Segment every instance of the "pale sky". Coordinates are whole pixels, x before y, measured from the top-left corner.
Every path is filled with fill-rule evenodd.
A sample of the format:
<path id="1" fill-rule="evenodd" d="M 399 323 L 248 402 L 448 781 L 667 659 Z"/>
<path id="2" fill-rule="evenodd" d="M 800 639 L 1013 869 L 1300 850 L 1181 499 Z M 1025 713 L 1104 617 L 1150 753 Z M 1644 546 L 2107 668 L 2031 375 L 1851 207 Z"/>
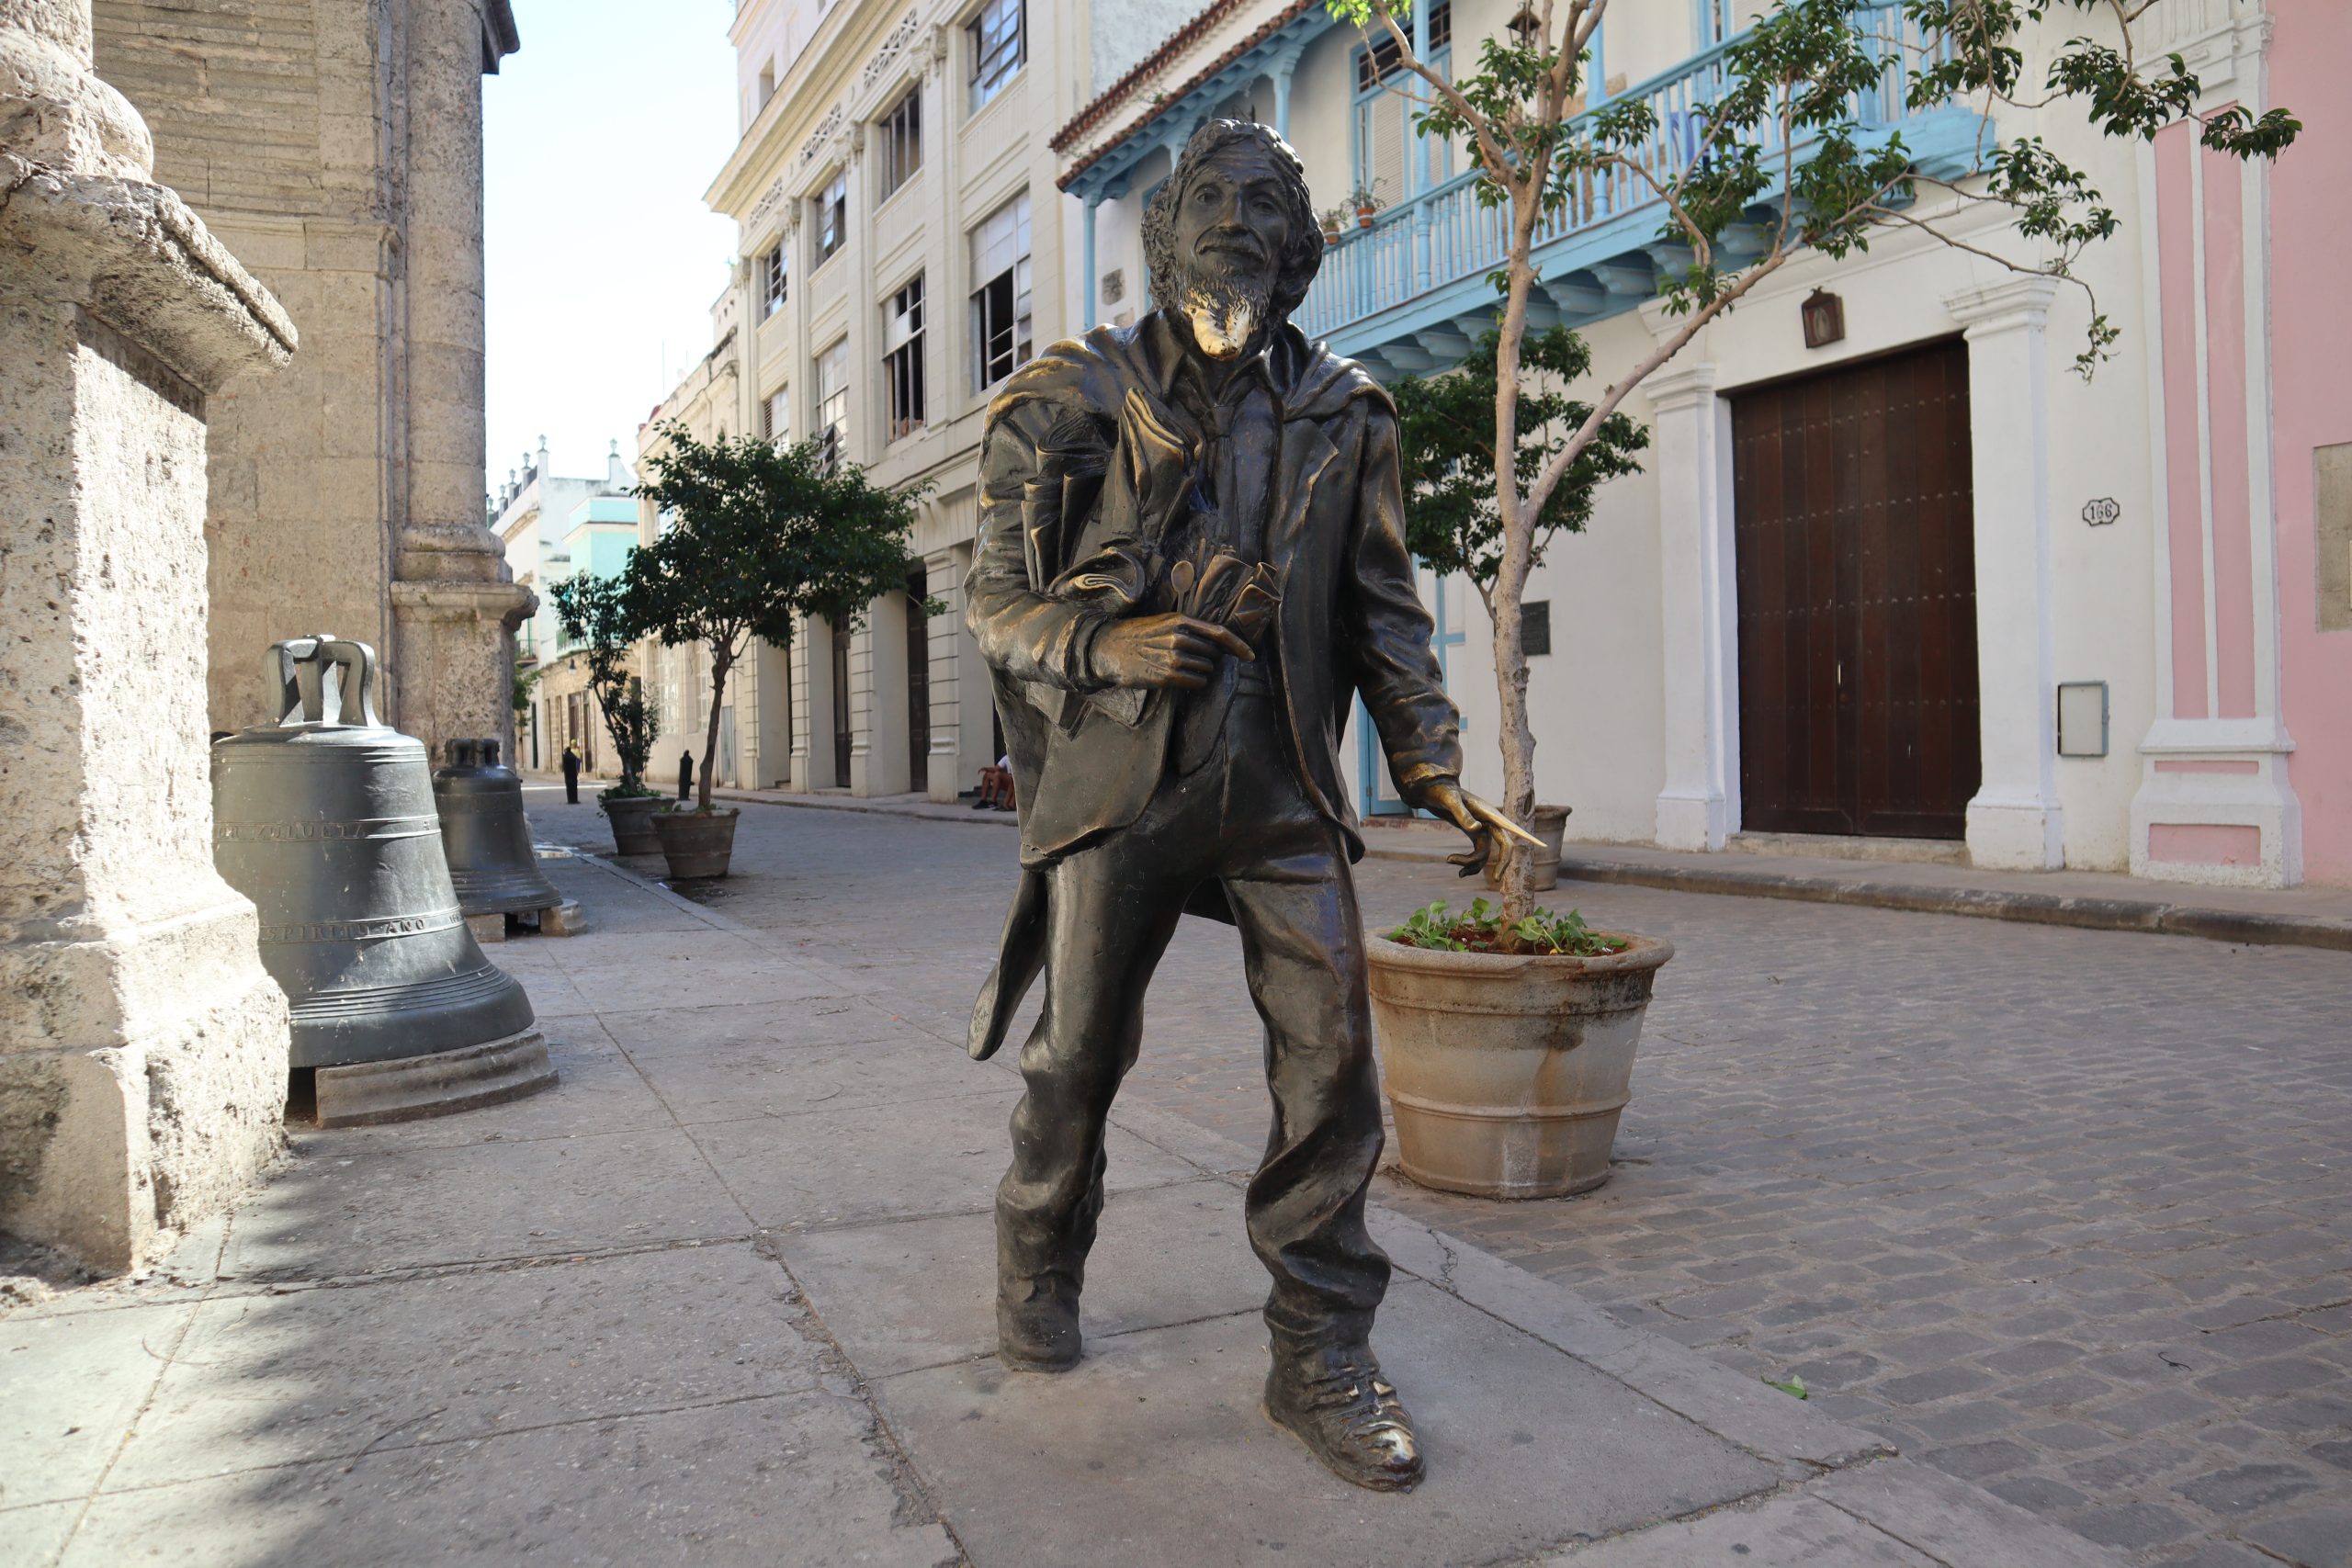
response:
<path id="1" fill-rule="evenodd" d="M 710 348 L 708 308 L 726 284 L 735 224 L 707 210 L 701 197 L 736 142 L 735 72 L 726 32 L 734 14 L 731 0 L 513 0 L 523 48 L 485 82 L 489 491 L 495 491 L 544 433 L 557 475 L 601 476 L 611 439 L 633 457 L 638 426 L 681 374 Z"/>

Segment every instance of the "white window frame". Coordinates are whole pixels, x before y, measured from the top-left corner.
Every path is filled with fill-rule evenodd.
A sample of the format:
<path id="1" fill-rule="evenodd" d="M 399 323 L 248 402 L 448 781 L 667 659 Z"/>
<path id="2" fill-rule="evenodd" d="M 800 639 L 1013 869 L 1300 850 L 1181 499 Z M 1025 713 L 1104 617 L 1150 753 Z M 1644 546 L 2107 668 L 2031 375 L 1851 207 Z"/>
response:
<path id="1" fill-rule="evenodd" d="M 769 319 L 780 311 L 788 301 L 789 287 L 788 258 L 785 241 L 780 238 L 760 256 L 760 278 L 762 296 L 762 321 Z"/>
<path id="2" fill-rule="evenodd" d="M 813 265 L 820 267 L 845 248 L 848 235 L 848 171 L 845 167 L 835 172 L 817 197 L 814 238 L 817 254 Z M 827 243 L 829 223 L 831 243 Z"/>
<path id="3" fill-rule="evenodd" d="M 1030 358 L 1034 351 L 1034 300 L 1032 291 L 1032 217 L 1029 194 L 1024 191 L 988 217 L 967 235 L 973 286 L 969 298 L 973 387 L 977 392 L 996 385 Z M 995 320 L 990 297 L 1003 284 L 1005 321 Z"/>
<path id="4" fill-rule="evenodd" d="M 849 341 L 846 333 L 815 357 L 816 404 L 810 436 L 820 441 L 830 434 L 833 437 L 835 450 L 845 457 L 848 439 L 849 367 Z"/>
<path id="5" fill-rule="evenodd" d="M 879 199 L 886 200 L 907 184 L 922 169 L 922 88 L 920 84 L 910 86 L 887 113 L 875 122 L 875 130 L 880 144 L 879 168 L 881 183 Z M 910 154 L 903 164 L 899 160 L 905 154 Z"/>
<path id="6" fill-rule="evenodd" d="M 964 28 L 968 60 L 969 110 L 975 113 L 994 100 L 1019 76 L 1026 62 L 1027 30 L 1024 0 L 985 0 Z M 990 23 L 1001 23 L 1009 13 L 1012 28 L 1009 38 L 1000 32 L 992 44 L 989 39 Z"/>
<path id="7" fill-rule="evenodd" d="M 928 412 L 923 357 L 926 318 L 926 291 L 924 274 L 918 272 L 884 304 L 882 367 L 886 404 L 885 442 L 894 442 L 924 428 Z"/>

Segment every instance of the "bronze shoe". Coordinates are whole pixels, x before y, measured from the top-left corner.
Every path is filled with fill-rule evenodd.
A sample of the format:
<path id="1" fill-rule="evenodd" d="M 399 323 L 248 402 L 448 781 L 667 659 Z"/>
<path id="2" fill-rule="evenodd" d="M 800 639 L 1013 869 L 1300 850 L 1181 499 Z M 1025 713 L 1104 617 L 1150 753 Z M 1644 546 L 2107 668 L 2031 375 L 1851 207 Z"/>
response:
<path id="1" fill-rule="evenodd" d="M 1341 1479 L 1365 1488 L 1385 1491 L 1408 1491 L 1423 1480 L 1425 1466 L 1410 1417 L 1367 1348 L 1331 1349 L 1285 1364 L 1281 1359 L 1267 1378 L 1263 1408 L 1269 1418 L 1295 1434 L 1321 1462 Z"/>
<path id="2" fill-rule="evenodd" d="M 997 1308 L 1001 1359 L 1011 1369 L 1036 1372 L 1060 1372 L 1076 1366 L 1083 1356 L 1077 1292 L 1047 1280 L 1007 1281 L 1001 1287 Z"/>

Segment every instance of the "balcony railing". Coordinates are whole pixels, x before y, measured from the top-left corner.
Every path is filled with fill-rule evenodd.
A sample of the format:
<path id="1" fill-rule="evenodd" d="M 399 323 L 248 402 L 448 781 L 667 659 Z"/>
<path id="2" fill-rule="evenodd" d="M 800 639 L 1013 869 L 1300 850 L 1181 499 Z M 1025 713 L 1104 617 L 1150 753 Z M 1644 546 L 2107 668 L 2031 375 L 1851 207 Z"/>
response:
<path id="1" fill-rule="evenodd" d="M 1484 276 L 1504 265 L 1509 251 L 1510 214 L 1508 205 L 1484 206 L 1478 199 L 1476 170 L 1436 186 L 1381 215 L 1370 229 L 1351 231 L 1327 252 L 1320 273 L 1295 317 L 1309 337 L 1322 337 L 1451 284 Z M 1659 185 L 1668 185 L 1699 154 L 1705 133 L 1704 107 L 1723 95 L 1730 80 L 1726 58 L 1735 39 L 1708 49 L 1612 99 L 1645 98 L 1656 118 L 1652 135 L 1626 155 Z M 1533 240 L 1539 269 L 1547 278 L 1566 270 L 1554 247 L 1615 225 L 1626 251 L 1637 252 L 1662 237 L 1639 222 L 1645 213 L 1662 220 L 1665 205 L 1649 182 L 1633 169 L 1615 167 L 1578 175 L 1565 203 L 1540 218 Z M 1910 118 L 1906 98 L 1915 63 L 1928 53 L 1930 42 L 1900 8 L 1900 0 L 1863 0 L 1854 9 L 1866 27 L 1865 45 L 1883 63 L 1879 85 L 1854 106 L 1865 131 L 1891 131 Z M 1571 140 L 1600 112 L 1591 110 L 1570 120 Z M 1598 252 L 1580 265 L 1616 259 Z"/>

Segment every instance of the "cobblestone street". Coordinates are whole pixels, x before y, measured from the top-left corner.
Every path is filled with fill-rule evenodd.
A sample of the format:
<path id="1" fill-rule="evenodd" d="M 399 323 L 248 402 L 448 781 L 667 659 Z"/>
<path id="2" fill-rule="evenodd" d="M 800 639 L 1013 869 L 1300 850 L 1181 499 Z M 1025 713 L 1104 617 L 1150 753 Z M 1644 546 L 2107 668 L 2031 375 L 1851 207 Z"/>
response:
<path id="1" fill-rule="evenodd" d="M 1384 1177 L 1382 1199 L 1759 1377 L 1802 1376 L 1820 1406 L 1886 1435 L 1905 1451 L 2151 1564 L 2352 1563 L 2352 960 L 2337 954 L 1805 904 L 1569 885 L 1558 895 L 1598 924 L 1668 936 L 1679 952 L 1660 980 L 1611 1183 L 1581 1200 L 1509 1206 L 1448 1198 Z M 686 892 L 800 950 L 852 969 L 886 972 L 906 1019 L 958 1040 L 1012 885 L 1014 838 L 1000 819 L 957 823 L 757 805 L 744 808 L 732 879 Z M 1265 1134 L 1256 1026 L 1229 931 L 1187 920 L 1159 976 L 1131 1097 L 1249 1144 Z M 1359 869 L 1363 906 L 1375 925 L 1466 887 L 1443 869 L 1374 861 Z M 542 837 L 610 852 L 601 819 L 535 787 L 533 815 Z"/>

